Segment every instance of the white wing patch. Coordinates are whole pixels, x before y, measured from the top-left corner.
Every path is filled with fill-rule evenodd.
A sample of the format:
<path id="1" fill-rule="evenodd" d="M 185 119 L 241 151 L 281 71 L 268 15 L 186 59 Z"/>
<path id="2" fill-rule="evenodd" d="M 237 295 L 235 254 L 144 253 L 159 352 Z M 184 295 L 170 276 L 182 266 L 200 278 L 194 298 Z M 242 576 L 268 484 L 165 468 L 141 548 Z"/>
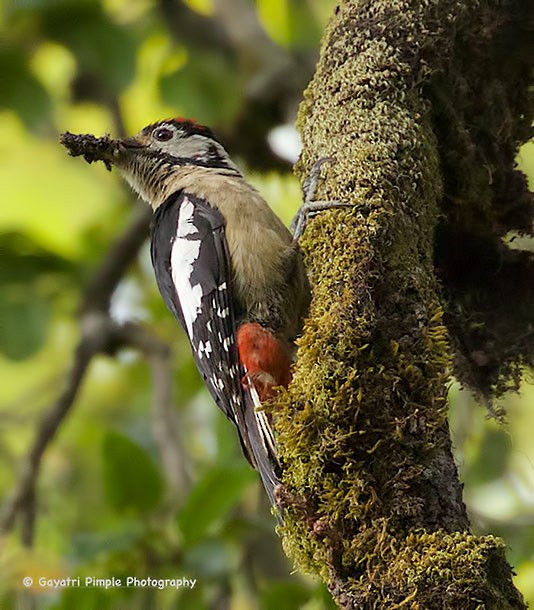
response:
<path id="1" fill-rule="evenodd" d="M 179 212 L 177 236 L 179 238 L 185 237 L 189 235 L 193 235 L 198 232 L 197 228 L 193 225 L 194 204 L 185 196 Z"/>
<path id="2" fill-rule="evenodd" d="M 201 245 L 201 241 L 185 237 L 193 235 L 198 232 L 193 223 L 193 217 L 194 207 L 192 202 L 185 197 L 180 209 L 178 220 L 177 236 L 173 243 L 171 253 L 171 267 L 172 279 L 178 296 L 188 333 L 191 338 L 193 324 L 201 310 L 202 290 L 201 284 L 191 285 L 191 278 L 193 271 L 193 266 L 199 255 Z"/>

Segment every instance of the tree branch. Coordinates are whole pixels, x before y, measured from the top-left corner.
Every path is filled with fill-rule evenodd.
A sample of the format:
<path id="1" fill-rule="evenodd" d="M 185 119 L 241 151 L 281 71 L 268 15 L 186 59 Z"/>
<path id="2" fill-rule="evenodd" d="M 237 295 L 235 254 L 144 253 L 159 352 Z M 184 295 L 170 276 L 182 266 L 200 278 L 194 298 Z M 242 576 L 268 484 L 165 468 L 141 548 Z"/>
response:
<path id="1" fill-rule="evenodd" d="M 163 18 L 164 23 L 168 25 L 171 33 L 179 42 L 194 48 L 210 49 L 231 56 L 232 48 L 227 35 L 218 19 L 201 15 L 190 8 L 180 0 L 159 0 L 159 5 Z"/>
<path id="2" fill-rule="evenodd" d="M 38 427 L 35 438 L 25 458 L 22 474 L 11 497 L 4 506 L 0 518 L 0 531 L 7 532 L 13 528 L 16 517 L 20 514 L 22 521 L 21 538 L 26 547 L 33 544 L 36 505 L 36 484 L 43 455 L 73 405 L 93 357 L 99 353 L 110 353 L 117 349 L 124 337 L 121 333 L 121 328 L 110 319 L 108 310 L 112 295 L 127 269 L 138 253 L 147 236 L 150 211 L 146 209 L 139 209 L 130 224 L 111 247 L 85 292 L 81 308 L 82 314 L 80 322 L 81 336 L 73 356 L 73 364 L 67 378 L 65 388 L 56 401 L 45 413 Z"/>
<path id="3" fill-rule="evenodd" d="M 152 375 L 152 389 L 153 393 L 151 415 L 153 436 L 157 444 L 161 460 L 169 487 L 175 495 L 177 503 L 184 499 L 190 486 L 190 477 L 186 467 L 188 461 L 185 456 L 182 437 L 173 400 L 173 375 L 171 355 L 171 351 L 168 344 L 160 340 L 146 328 L 135 324 L 127 323 L 120 328 L 120 335 L 123 345 L 129 345 L 142 353 L 150 366 Z"/>
<path id="4" fill-rule="evenodd" d="M 27 546 L 31 546 L 33 538 L 35 514 L 35 489 L 41 461 L 44 452 L 54 437 L 61 423 L 65 418 L 75 399 L 90 362 L 95 352 L 92 345 L 83 339 L 77 346 L 74 356 L 74 362 L 68 377 L 66 386 L 56 403 L 46 412 L 38 428 L 36 436 L 25 460 L 25 465 L 15 491 L 4 508 L 0 520 L 0 531 L 6 532 L 12 529 L 16 517 L 19 512 L 23 515 L 22 534 L 22 541 Z"/>
<path id="5" fill-rule="evenodd" d="M 214 5 L 214 17 L 204 17 L 196 13 L 180 2 L 169 0 L 159 0 L 159 6 L 164 17 L 163 22 L 175 39 L 190 44 L 193 52 L 223 54 L 232 65 L 232 69 L 241 74 L 244 85 L 244 93 L 239 113 L 231 124 L 215 125 L 229 150 L 245 159 L 250 167 L 263 170 L 268 169 L 289 170 L 289 164 L 275 155 L 268 145 L 267 136 L 274 127 L 284 123 L 293 122 L 302 92 L 312 75 L 317 53 L 315 48 L 308 51 L 295 53 L 275 43 L 268 35 L 259 22 L 254 5 L 246 0 L 215 0 Z"/>
<path id="6" fill-rule="evenodd" d="M 344 0 L 339 4 L 325 34 L 321 58 L 301 108 L 300 121 L 304 147 L 299 170 L 306 174 L 318 158 L 334 157 L 338 162 L 329 169 L 318 198 L 353 203 L 353 210 L 324 212 L 310 222 L 301 242 L 314 291 L 310 316 L 300 343 L 294 381 L 273 412 L 284 471 L 280 499 L 284 508 L 284 546 L 304 570 L 322 575 L 340 609 L 406 608 L 524 610 L 525 604 L 514 587 L 502 540 L 470 535 L 449 436 L 446 415 L 447 386 L 452 358 L 434 266 L 434 242 L 444 191 L 440 154 L 447 155 L 436 139 L 431 104 L 426 96 L 435 76 L 447 72 L 453 57 L 485 54 L 477 45 L 494 43 L 487 35 L 488 14 L 500 11 L 503 20 L 520 0 L 511 3 L 445 0 L 423 3 L 412 0 Z M 485 83 L 483 61 L 465 74 L 470 82 Z M 470 156 L 461 171 L 480 176 L 476 155 Z M 507 82 L 514 96 L 525 81 Z"/>
<path id="7" fill-rule="evenodd" d="M 127 269 L 137 255 L 148 235 L 151 212 L 149 206 L 143 205 L 138 207 L 129 226 L 110 248 L 104 260 L 93 276 L 84 293 L 81 308 L 82 312 L 108 312 L 111 298 L 117 286 L 123 277 Z"/>

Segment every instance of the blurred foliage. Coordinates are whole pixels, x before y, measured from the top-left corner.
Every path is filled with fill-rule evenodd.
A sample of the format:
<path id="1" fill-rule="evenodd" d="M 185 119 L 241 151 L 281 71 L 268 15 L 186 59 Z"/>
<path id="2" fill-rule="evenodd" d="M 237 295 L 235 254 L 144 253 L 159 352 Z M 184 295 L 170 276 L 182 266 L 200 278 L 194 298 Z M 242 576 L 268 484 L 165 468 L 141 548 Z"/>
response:
<path id="1" fill-rule="evenodd" d="M 117 319 L 142 321 L 173 346 L 174 393 L 185 480 L 181 489 L 171 487 L 153 429 L 150 371 L 141 356 L 128 350 L 93 362 L 74 409 L 45 455 L 40 474 L 36 541 L 33 549 L 22 548 L 17 531 L 0 539 L 0 609 L 35 607 L 50 610 L 179 608 L 204 609 L 319 610 L 333 607 L 323 586 L 295 574 L 272 533 L 276 523 L 262 500 L 256 475 L 242 457 L 234 432 L 202 387 L 184 338 L 158 296 L 146 246 L 113 298 L 112 313 Z M 0 490 L 5 499 L 20 475 L 20 465 L 42 413 L 52 404 L 64 382 L 78 336 L 77 316 L 82 290 L 112 241 L 133 214 L 131 200 L 115 175 L 68 158 L 56 140 L 60 131 L 103 133 L 134 130 L 165 116 L 188 115 L 221 128 L 239 119 L 251 80 L 249 64 L 198 41 L 195 49 L 170 31 L 161 11 L 164 3 L 152 0 L 7 0 L 3 6 L 0 51 L 0 182 L 4 202 L 0 208 Z M 508 543 L 520 588 L 534 604 L 534 390 L 527 383 L 522 396 L 508 397 L 509 426 L 503 428 L 485 418 L 485 412 L 455 387 L 451 393 L 453 434 L 467 499 L 477 531 L 500 533 Z M 273 42 L 295 55 L 316 47 L 334 0 L 258 0 L 252 8 Z M 41 578 L 92 577 L 196 578 L 195 588 L 23 588 L 22 577 Z M 286 223 L 299 204 L 300 190 L 292 176 L 272 172 L 248 174 Z M 185 5 L 204 19 L 216 17 L 215 1 L 189 0 Z M 534 148 L 525 146 L 519 161 L 534 181 Z"/>

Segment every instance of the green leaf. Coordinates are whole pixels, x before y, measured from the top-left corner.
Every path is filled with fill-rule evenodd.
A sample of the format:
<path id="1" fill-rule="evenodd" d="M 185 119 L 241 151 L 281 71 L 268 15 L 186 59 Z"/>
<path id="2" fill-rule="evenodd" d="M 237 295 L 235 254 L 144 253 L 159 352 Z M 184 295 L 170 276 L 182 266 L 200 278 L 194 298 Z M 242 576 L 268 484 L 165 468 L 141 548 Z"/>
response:
<path id="1" fill-rule="evenodd" d="M 0 352 L 12 360 L 22 360 L 30 356 L 41 347 L 45 339 L 47 325 L 50 318 L 51 308 L 49 301 L 43 298 L 34 287 L 21 284 L 1 285 L 0 296 L 0 318 L 2 326 L 0 330 Z"/>
<path id="2" fill-rule="evenodd" d="M 56 139 L 30 138 L 18 119 L 6 112 L 0 123 L 0 142 L 4 143 L 4 152 L 0 166 L 0 181 L 3 204 L 0 208 L 0 232 L 24 233 L 33 244 L 39 244 L 45 251 L 72 260 L 83 260 L 86 265 L 90 246 L 85 243 L 84 233 L 94 225 L 103 226 L 102 218 L 113 220 L 123 211 L 117 207 L 121 199 L 118 182 L 103 166 L 91 168 L 75 159 L 69 159 Z M 102 229 L 102 235 L 110 235 L 107 229 Z M 31 253 L 34 248 L 31 244 L 27 250 Z M 21 250 L 23 254 L 26 247 L 22 244 Z M 9 143 L 8 154 L 5 143 Z"/>
<path id="3" fill-rule="evenodd" d="M 77 562 L 87 562 L 94 561 L 100 554 L 108 554 L 116 552 L 126 552 L 132 549 L 139 540 L 142 535 L 143 531 L 141 524 L 137 522 L 127 523 L 122 529 L 114 531 L 90 532 L 86 532 L 74 533 L 72 540 L 72 558 Z"/>
<path id="4" fill-rule="evenodd" d="M 235 574 L 239 567 L 242 555 L 241 549 L 235 545 L 231 545 L 214 538 L 211 540 L 205 541 L 186 550 L 183 559 L 184 568 L 188 573 L 193 574 L 201 580 L 207 580 L 223 578 L 231 574 Z"/>
<path id="5" fill-rule="evenodd" d="M 465 474 L 471 480 L 478 485 L 490 482 L 503 476 L 507 469 L 510 453 L 512 449 L 512 443 L 508 432 L 505 429 L 500 428 L 496 429 L 489 429 L 481 439 L 481 443 L 478 449 L 478 453 L 469 466 Z"/>
<path id="6" fill-rule="evenodd" d="M 267 589 L 263 591 L 260 604 L 260 610 L 294 610 L 303 606 L 310 598 L 310 591 L 303 585 L 297 582 L 289 582 L 282 581 L 269 584 Z"/>
<path id="7" fill-rule="evenodd" d="M 182 114 L 196 119 L 205 124 L 216 125 L 227 122 L 232 120 L 238 111 L 241 98 L 242 87 L 235 71 L 224 58 L 213 54 L 193 55 L 185 66 L 174 72 L 164 75 L 160 80 L 161 94 L 164 102 L 172 106 L 178 105 Z"/>
<path id="8" fill-rule="evenodd" d="M 264 27 L 275 42 L 282 45 L 289 45 L 290 41 L 289 4 L 289 0 L 257 0 L 258 11 L 258 15 Z"/>
<path id="9" fill-rule="evenodd" d="M 281 45 L 300 49 L 313 48 L 317 45 L 320 39 L 321 29 L 306 0 L 257 0 L 259 18 L 271 38 L 277 43 Z"/>
<path id="10" fill-rule="evenodd" d="M 58 600 L 46 607 L 50 610 L 70 610 L 75 608 L 77 610 L 94 610 L 96 607 L 99 610 L 111 610 L 117 607 L 118 596 L 113 591 L 95 587 L 71 587 L 62 589 Z"/>
<path id="11" fill-rule="evenodd" d="M 197 583 L 193 589 L 181 588 L 177 608 L 181 608 L 189 610 L 208 610 L 209 608 L 208 604 L 204 600 L 205 595 L 202 583 Z"/>
<path id="12" fill-rule="evenodd" d="M 108 432 L 103 441 L 104 475 L 104 484 L 108 502 L 117 510 L 134 509 L 143 513 L 150 511 L 156 508 L 162 499 L 164 490 L 164 482 L 159 470 L 146 452 L 138 445 L 125 435 L 115 432 Z"/>
<path id="13" fill-rule="evenodd" d="M 118 93 L 129 84 L 135 73 L 136 42 L 131 32 L 125 27 L 121 27 L 113 22 L 97 3 L 71 2 L 64 4 L 52 5 L 42 12 L 42 24 L 45 35 L 67 47 L 75 56 L 83 79 L 78 84 L 77 96 L 84 99 L 105 99 L 105 95 L 111 92 Z M 104 85 L 106 89 L 98 92 L 99 85 Z"/>
<path id="14" fill-rule="evenodd" d="M 7 284 L 27 283 L 32 284 L 45 274 L 64 275 L 74 278 L 78 277 L 80 271 L 68 259 L 58 256 L 50 250 L 44 248 L 24 233 L 12 231 L 0 234 L 0 251 L 2 258 L 2 263 L 0 267 L 0 290 Z"/>
<path id="15" fill-rule="evenodd" d="M 2 85 L 0 89 L 0 108 L 9 108 L 15 111 L 29 127 L 34 128 L 50 119 L 51 115 L 51 102 L 45 89 L 28 68 L 27 61 L 22 52 L 13 48 L 9 49 L 3 46 L 0 52 L 0 72 L 2 76 Z"/>
<path id="16" fill-rule="evenodd" d="M 202 539 L 224 520 L 233 507 L 238 504 L 242 497 L 244 491 L 256 478 L 254 471 L 246 464 L 217 466 L 208 470 L 195 486 L 191 492 L 178 516 L 178 524 L 186 545 L 191 545 Z"/>

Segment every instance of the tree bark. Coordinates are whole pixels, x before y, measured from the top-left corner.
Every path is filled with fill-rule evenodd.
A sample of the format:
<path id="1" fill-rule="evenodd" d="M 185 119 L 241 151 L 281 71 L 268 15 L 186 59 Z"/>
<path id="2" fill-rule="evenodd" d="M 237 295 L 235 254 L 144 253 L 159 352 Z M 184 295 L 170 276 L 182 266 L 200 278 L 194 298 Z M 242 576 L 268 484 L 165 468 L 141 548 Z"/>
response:
<path id="1" fill-rule="evenodd" d="M 452 365 L 451 337 L 444 323 L 442 295 L 435 268 L 435 234 L 448 193 L 444 173 L 444 151 L 436 133 L 436 107 L 432 102 L 436 78 L 449 79 L 446 71 L 461 54 L 480 53 L 496 39 L 488 34 L 489 25 L 501 26 L 519 8 L 532 12 L 523 1 L 506 3 L 471 0 L 344 0 L 338 6 L 325 34 L 320 61 L 301 108 L 300 121 L 304 147 L 299 169 L 304 175 L 319 157 L 334 157 L 336 162 L 325 170 L 319 198 L 353 203 L 354 208 L 324 212 L 310 222 L 301 241 L 315 297 L 300 345 L 293 383 L 273 408 L 284 471 L 279 497 L 285 522 L 280 527 L 286 551 L 304 571 L 322 575 L 340 609 L 525 609 L 521 594 L 514 588 L 502 541 L 491 536 L 478 537 L 471 534 L 451 448 L 447 419 L 447 387 Z M 479 160 L 474 153 L 462 168 L 480 175 Z"/>

